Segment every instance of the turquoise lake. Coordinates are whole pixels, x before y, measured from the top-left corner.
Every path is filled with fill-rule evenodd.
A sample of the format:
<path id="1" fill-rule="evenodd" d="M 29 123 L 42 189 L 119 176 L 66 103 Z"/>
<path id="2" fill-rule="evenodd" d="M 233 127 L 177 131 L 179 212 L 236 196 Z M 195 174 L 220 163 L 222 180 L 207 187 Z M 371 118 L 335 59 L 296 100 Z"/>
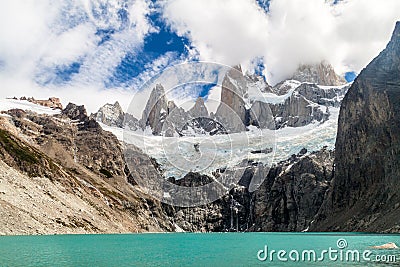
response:
<path id="1" fill-rule="evenodd" d="M 25 236 L 0 236 L 0 266 L 393 266 L 400 265 L 400 249 L 374 249 L 370 247 L 392 242 L 400 245 L 400 235 L 351 234 L 347 233 L 324 234 L 316 233 L 222 233 L 173 233 L 169 234 L 84 235 Z M 270 254 L 271 250 L 276 250 L 272 260 L 268 257 L 263 261 L 258 260 L 257 253 L 262 258 L 266 253 L 259 254 L 259 250 L 265 251 L 266 245 Z M 355 250 L 359 251 L 361 259 L 351 258 Z M 331 260 L 326 253 L 321 255 L 322 250 L 332 250 Z M 363 260 L 362 255 L 366 250 L 370 261 Z M 282 252 L 280 261 L 277 257 L 278 250 L 285 250 L 286 254 Z M 312 254 L 304 250 L 315 250 L 316 256 L 315 261 Z M 301 255 L 304 253 L 304 261 Z M 378 256 L 380 261 L 376 261 Z"/>

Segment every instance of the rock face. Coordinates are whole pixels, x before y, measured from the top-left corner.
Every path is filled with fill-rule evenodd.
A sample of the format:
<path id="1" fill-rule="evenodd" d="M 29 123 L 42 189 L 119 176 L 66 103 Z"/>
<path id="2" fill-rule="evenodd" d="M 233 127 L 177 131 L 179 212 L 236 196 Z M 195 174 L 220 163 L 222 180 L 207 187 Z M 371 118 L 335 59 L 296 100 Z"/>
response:
<path id="1" fill-rule="evenodd" d="M 161 134 L 162 128 L 163 123 L 167 114 L 168 106 L 167 100 L 164 89 L 162 85 L 158 84 L 152 91 L 148 101 L 142 115 L 142 119 L 140 120 L 140 124 L 143 129 L 147 126 L 150 126 L 153 132 L 153 134 L 157 135 Z"/>
<path id="2" fill-rule="evenodd" d="M 225 76 L 222 83 L 221 99 L 221 103 L 218 108 L 216 112 L 215 116 L 220 123 L 230 132 L 239 132 L 244 131 L 247 123 L 247 115 L 246 106 L 244 100 L 245 95 L 247 92 L 247 81 L 244 75 L 243 75 L 240 67 L 235 67 L 229 71 Z"/>
<path id="3" fill-rule="evenodd" d="M 275 169 L 271 169 L 265 181 L 255 193 L 253 197 L 254 207 L 253 213 L 254 219 L 253 231 L 302 231 L 308 228 L 318 212 L 324 200 L 325 193 L 329 186 L 333 172 L 333 162 L 334 156 L 333 152 L 324 149 L 320 151 L 307 156 L 294 157 Z"/>
<path id="4" fill-rule="evenodd" d="M 127 128 L 133 131 L 139 130 L 139 121 L 132 115 L 128 113 L 124 113 L 118 101 L 113 104 L 106 104 L 102 107 L 95 113 L 89 117 L 108 126 L 122 128 Z"/>
<path id="5" fill-rule="evenodd" d="M 253 166 L 250 162 L 238 183 L 228 194 L 212 203 L 200 207 L 190 208 L 180 208 L 163 205 L 165 212 L 183 229 L 187 231 L 199 231 L 203 232 L 214 231 L 301 231 L 307 229 L 315 218 L 322 204 L 333 173 L 333 151 L 323 150 L 305 156 L 306 151 L 302 151 L 298 155 L 294 155 L 288 160 L 280 163 L 275 167 L 271 169 L 261 165 Z M 190 173 L 182 179 L 178 180 L 170 179 L 173 183 L 183 186 L 201 186 L 212 181 L 209 177 L 194 173 Z M 249 193 L 249 186 L 253 178 L 258 179 L 266 175 L 266 178 L 257 191 Z"/>
<path id="6" fill-rule="evenodd" d="M 332 66 L 326 61 L 322 61 L 321 63 L 313 65 L 309 64 L 304 64 L 299 66 L 299 67 L 295 73 L 292 78 L 293 80 L 297 80 L 301 82 L 305 82 L 314 83 L 320 85 L 335 86 L 342 85 L 346 83 L 345 79 L 337 75 L 334 70 Z"/>
<path id="7" fill-rule="evenodd" d="M 316 84 L 302 83 L 296 90 L 299 94 L 303 96 L 307 99 L 317 104 L 322 105 L 335 107 L 339 107 L 349 87 L 349 86 L 334 87 L 326 88 L 322 88 Z"/>
<path id="8" fill-rule="evenodd" d="M 227 132 L 238 132 L 246 130 L 246 126 L 253 125 L 262 128 L 274 129 L 275 128 L 273 115 L 269 106 L 269 104 L 258 100 L 251 100 L 249 95 L 254 95 L 256 98 L 261 96 L 262 93 L 272 93 L 272 88 L 266 82 L 263 77 L 255 75 L 243 75 L 240 65 L 236 67 L 231 69 L 225 76 L 222 84 L 221 97 L 221 103 L 219 106 L 215 115 L 216 120 L 222 124 L 226 128 Z"/>
<path id="9" fill-rule="evenodd" d="M 94 118 L 98 121 L 101 122 L 106 125 L 111 126 L 118 127 L 122 128 L 123 126 L 124 117 L 125 115 L 118 101 L 113 104 L 107 104 L 100 108 L 96 114 L 94 114 Z"/>
<path id="10" fill-rule="evenodd" d="M 252 105 L 250 110 L 249 111 L 250 122 L 248 123 L 251 125 L 257 126 L 262 129 L 270 129 L 274 130 L 276 128 L 275 126 L 274 119 L 274 115 L 271 109 L 271 105 L 267 103 L 265 103 L 261 101 L 255 101 Z"/>
<path id="11" fill-rule="evenodd" d="M 385 49 L 362 71 L 349 90 L 343 101 L 340 113 L 336 146 L 335 173 L 333 187 L 316 223 L 313 228 L 317 230 L 384 231 L 398 231 L 400 227 L 398 219 L 400 215 L 400 197 L 399 193 L 400 161 L 400 101 L 400 22 L 398 22 L 391 40 Z"/>
<path id="12" fill-rule="evenodd" d="M 79 106 L 75 105 L 77 104 L 69 103 L 66 107 L 62 112 L 62 114 L 67 116 L 69 119 L 74 120 L 83 121 L 87 119 L 88 118 L 86 110 L 84 106 L 83 105 Z"/>
<path id="13" fill-rule="evenodd" d="M 47 100 L 37 100 L 32 97 L 28 98 L 24 97 L 21 97 L 20 100 L 26 100 L 32 103 L 40 105 L 54 109 L 58 109 L 62 110 L 63 108 L 62 103 L 61 105 L 60 99 L 55 97 L 51 97 Z"/>
<path id="14" fill-rule="evenodd" d="M 285 126 L 294 127 L 301 127 L 307 125 L 313 121 L 323 122 L 328 119 L 330 113 L 326 113 L 322 110 L 321 110 L 319 105 L 310 101 L 303 96 L 299 94 L 295 93 L 285 100 L 284 104 L 272 105 L 271 106 L 272 111 L 276 119 L 275 123 L 277 128 L 281 128 Z"/>
<path id="15" fill-rule="evenodd" d="M 189 111 L 190 116 L 194 118 L 205 117 L 209 117 L 209 114 L 207 109 L 204 103 L 204 99 L 202 97 L 198 97 L 195 103 L 195 104 Z"/>

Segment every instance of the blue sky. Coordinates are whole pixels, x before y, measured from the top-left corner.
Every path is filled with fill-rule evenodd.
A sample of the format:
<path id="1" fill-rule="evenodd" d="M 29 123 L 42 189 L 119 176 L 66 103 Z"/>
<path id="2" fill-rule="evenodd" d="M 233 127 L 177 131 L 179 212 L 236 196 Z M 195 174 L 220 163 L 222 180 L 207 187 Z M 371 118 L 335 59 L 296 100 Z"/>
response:
<path id="1" fill-rule="evenodd" d="M 190 47 L 190 41 L 184 36 L 178 36 L 175 32 L 171 31 L 162 18 L 159 12 L 155 11 L 148 16 L 153 26 L 157 28 L 157 32 L 151 33 L 145 37 L 143 46 L 138 51 L 132 52 L 128 52 L 122 59 L 120 64 L 116 68 L 112 76 L 106 84 L 111 87 L 117 86 L 128 85 L 131 80 L 139 75 L 146 70 L 145 66 L 151 63 L 158 58 L 168 53 L 172 54 L 175 58 L 179 58 L 183 59 L 188 57 L 188 52 L 186 47 Z"/>
<path id="2" fill-rule="evenodd" d="M 153 5 L 154 10 L 147 15 L 151 25 L 157 30 L 146 35 L 141 46 L 133 51 L 126 51 L 125 55 L 121 58 L 120 62 L 114 69 L 111 75 L 104 80 L 104 88 L 125 87 L 132 86 L 133 81 L 146 71 L 146 66 L 153 63 L 152 62 L 167 53 L 175 59 L 185 60 L 189 57 L 188 50 L 192 46 L 189 38 L 185 36 L 180 36 L 169 27 L 163 18 L 158 6 Z M 43 79 L 42 73 L 38 73 L 38 82 L 44 85 L 53 84 L 61 84 L 70 82 L 73 76 L 79 72 L 82 64 L 82 59 L 68 64 L 57 65 L 46 71 L 54 72 L 52 76 L 48 79 Z M 97 28 L 95 33 L 99 38 L 97 45 L 100 46 L 112 40 L 113 35 L 117 34 L 129 24 L 129 15 L 126 8 L 122 7 L 116 11 L 120 22 L 119 28 L 111 28 L 107 29 Z M 268 14 L 270 0 L 257 0 L 257 4 Z M 254 71 L 261 76 L 265 66 L 261 63 L 254 66 Z M 348 81 L 352 81 L 355 77 L 354 72 L 350 72 L 345 76 Z M 101 18 L 103 12 L 92 12 Z M 202 89 L 201 96 L 206 96 L 208 92 Z M 70 19 L 69 23 L 74 27 L 75 21 Z M 196 58 L 191 59 L 196 61 Z M 211 88 L 210 86 L 205 88 Z"/>
<path id="3" fill-rule="evenodd" d="M 65 102 L 70 101 L 87 105 L 90 111 L 96 110 L 101 104 L 118 100 L 126 106 L 129 98 L 141 85 L 166 67 L 182 62 L 201 60 L 231 65 L 241 64 L 243 70 L 263 75 L 269 83 L 274 84 L 290 76 L 299 64 L 327 60 L 349 81 L 382 50 L 390 37 L 395 21 L 400 19 L 400 0 L 387 0 L 377 5 L 375 0 L 328 1 L 320 0 L 173 0 L 166 1 L 136 0 L 107 1 L 103 0 L 74 0 L 54 1 L 16 0 L 0 2 L 0 82 L 2 86 L 0 97 L 20 96 L 25 95 L 40 98 L 58 95 Z M 205 97 L 213 86 L 206 86 L 195 92 Z"/>

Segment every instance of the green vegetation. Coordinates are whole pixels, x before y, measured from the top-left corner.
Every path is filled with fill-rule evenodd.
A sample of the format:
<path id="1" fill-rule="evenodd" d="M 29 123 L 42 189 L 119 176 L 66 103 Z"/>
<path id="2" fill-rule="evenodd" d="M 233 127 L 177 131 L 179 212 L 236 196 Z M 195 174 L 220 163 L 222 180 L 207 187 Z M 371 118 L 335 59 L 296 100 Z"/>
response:
<path id="1" fill-rule="evenodd" d="M 15 140 L 7 131 L 0 129 L 0 144 L 9 155 L 18 161 L 23 162 L 25 162 L 29 164 L 34 164 L 39 163 L 39 159 L 37 154 L 33 151 L 32 151 L 27 147 Z"/>
<path id="2" fill-rule="evenodd" d="M 6 130 L 0 129 L 0 157 L 2 157 L 5 162 L 11 166 L 17 167 L 20 170 L 26 173 L 31 177 L 41 176 L 45 176 L 52 180 L 56 176 L 62 176 L 60 169 L 51 159 L 39 151 L 34 148 L 24 144 L 24 142 L 15 137 L 10 133 Z M 8 158 L 7 153 L 9 156 Z"/>

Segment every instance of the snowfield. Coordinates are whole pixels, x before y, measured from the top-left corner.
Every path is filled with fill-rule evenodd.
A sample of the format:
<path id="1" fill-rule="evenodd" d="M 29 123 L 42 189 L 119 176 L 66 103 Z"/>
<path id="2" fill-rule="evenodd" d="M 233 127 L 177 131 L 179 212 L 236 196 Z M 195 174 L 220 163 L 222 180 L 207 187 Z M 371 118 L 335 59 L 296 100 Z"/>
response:
<path id="1" fill-rule="evenodd" d="M 211 136 L 201 135 L 189 137 L 173 137 L 153 136 L 150 131 L 130 131 L 115 127 L 111 127 L 101 124 L 104 130 L 110 131 L 116 135 L 118 139 L 127 143 L 133 144 L 141 149 L 152 158 L 155 158 L 160 165 L 165 177 L 174 177 L 178 179 L 183 177 L 190 171 L 210 175 L 218 169 L 233 168 L 239 164 L 244 160 L 253 160 L 268 165 L 274 164 L 287 159 L 293 154 L 297 154 L 302 148 L 306 148 L 309 152 L 318 150 L 326 146 L 330 149 L 334 149 L 336 137 L 339 108 L 334 108 L 330 107 L 330 119 L 323 123 L 315 122 L 303 127 L 286 127 L 275 131 L 271 130 L 260 130 L 255 127 L 250 127 L 249 131 L 245 132 L 226 135 L 217 135 Z M 274 150 L 270 153 L 254 153 L 255 151 L 269 149 L 270 147 Z M 199 151 L 196 151 L 195 144 L 198 144 Z"/>
<path id="2" fill-rule="evenodd" d="M 26 100 L 5 99 L 4 99 L 0 99 L 0 111 L 7 111 L 11 109 L 15 109 L 28 110 L 35 112 L 39 114 L 46 114 L 51 115 L 60 114 L 61 110 L 57 109 L 54 110 L 54 109 L 46 107 L 29 102 Z"/>
<path id="3" fill-rule="evenodd" d="M 278 95 L 273 93 L 261 93 L 259 88 L 249 88 L 249 99 L 252 101 L 259 101 L 271 104 L 281 104 L 283 103 L 292 95 L 296 88 L 298 88 L 301 84 L 301 83 L 295 80 L 287 80 L 279 87 L 287 87 L 289 88 L 287 93 L 282 95 Z"/>

